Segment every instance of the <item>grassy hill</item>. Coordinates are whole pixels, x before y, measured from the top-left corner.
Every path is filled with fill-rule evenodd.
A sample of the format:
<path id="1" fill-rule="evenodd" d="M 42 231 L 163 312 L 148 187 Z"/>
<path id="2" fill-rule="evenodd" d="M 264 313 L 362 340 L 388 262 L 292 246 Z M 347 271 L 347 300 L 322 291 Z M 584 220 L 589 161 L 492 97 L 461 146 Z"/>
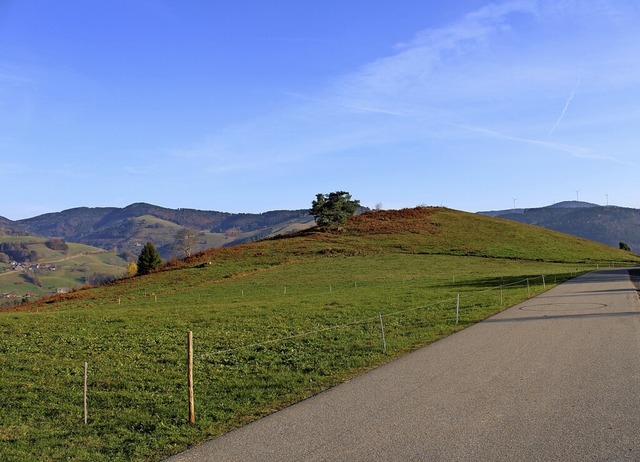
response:
<path id="1" fill-rule="evenodd" d="M 625 242 L 633 249 L 640 249 L 640 210 L 636 209 L 612 206 L 601 206 L 585 202 L 571 201 L 556 204 L 547 207 L 487 212 L 479 212 L 486 215 L 498 216 L 523 223 L 532 224 L 568 234 L 603 243 L 617 248 L 620 242 Z"/>
<path id="2" fill-rule="evenodd" d="M 5 261 L 0 261 L 0 307 L 16 303 L 25 299 L 37 298 L 44 295 L 49 295 L 79 287 L 107 278 L 122 277 L 126 271 L 126 261 L 112 252 L 83 244 L 65 243 L 65 249 L 55 250 L 46 245 L 51 239 L 34 236 L 10 236 L 2 235 L 0 239 L 0 246 L 8 244 L 20 245 L 27 252 L 38 256 L 25 263 L 12 261 L 6 254 L 4 257 Z"/>
<path id="3" fill-rule="evenodd" d="M 0 367 L 3 389 L 0 395 L 0 460 L 158 460 L 196 443 L 257 418 L 463 328 L 574 275 L 604 265 L 638 265 L 640 257 L 607 246 L 515 222 L 440 208 L 420 208 L 400 211 L 371 212 L 354 218 L 340 230 L 322 232 L 314 228 L 297 234 L 228 248 L 214 249 L 150 275 L 61 296 L 9 312 L 0 312 Z M 185 347 L 186 331 L 194 331 L 196 425 L 187 425 Z M 89 362 L 88 426 L 83 424 L 83 362 Z M 458 323 L 455 310 L 457 294 L 461 295 Z M 381 340 L 381 322 L 385 330 L 385 344 Z"/>

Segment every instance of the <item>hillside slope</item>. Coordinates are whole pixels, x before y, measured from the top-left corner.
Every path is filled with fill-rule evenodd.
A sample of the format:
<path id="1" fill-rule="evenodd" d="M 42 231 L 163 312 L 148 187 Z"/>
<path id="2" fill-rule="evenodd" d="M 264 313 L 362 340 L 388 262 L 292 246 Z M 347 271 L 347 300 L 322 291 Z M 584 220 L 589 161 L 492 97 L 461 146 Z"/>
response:
<path id="1" fill-rule="evenodd" d="M 519 223 L 506 219 L 490 217 L 438 207 L 419 207 L 414 209 L 371 211 L 351 218 L 347 224 L 339 228 L 324 230 L 317 228 L 304 230 L 292 235 L 284 235 L 227 248 L 211 248 L 182 261 L 175 261 L 166 269 L 172 269 L 169 279 L 178 278 L 190 285 L 188 278 L 200 276 L 188 273 L 184 276 L 180 270 L 211 263 L 209 274 L 224 279 L 266 268 L 332 256 L 439 255 L 477 257 L 522 261 L 556 262 L 581 264 L 640 263 L 640 257 L 603 244 L 534 226 Z"/>
<path id="2" fill-rule="evenodd" d="M 412 209 L 381 211 L 373 211 L 354 217 L 343 227 L 327 232 L 316 228 L 295 236 L 255 244 L 268 247 L 278 242 L 289 248 L 315 249 L 321 247 L 317 252 L 354 254 L 370 252 L 383 253 L 433 254 L 545 261 L 582 262 L 611 260 L 616 261 L 638 261 L 638 257 L 602 244 L 558 232 L 499 218 L 489 217 L 438 207 L 420 207 Z M 285 252 L 281 245 L 279 250 Z"/>
<path id="3" fill-rule="evenodd" d="M 640 262 L 637 256 L 609 246 L 557 232 L 504 219 L 434 207 L 420 207 L 413 209 L 382 211 L 371 211 L 354 217 L 343 227 L 329 230 L 305 229 L 294 234 L 283 234 L 269 239 L 225 248 L 223 238 L 203 234 L 200 239 L 207 240 L 208 249 L 182 261 L 172 261 L 169 269 L 178 269 L 215 261 L 215 272 L 224 278 L 282 264 L 328 256 L 357 256 L 395 254 L 464 256 L 533 261 L 575 263 Z M 8 263 L 0 264 L 0 289 L 6 294 L 50 294 L 60 288 L 79 287 L 88 282 L 99 281 L 99 275 L 123 276 L 126 261 L 94 247 L 70 243 L 74 276 L 70 277 L 63 262 L 54 279 L 49 272 L 41 271 L 43 285 L 39 287 L 13 269 Z M 138 243 L 148 240 L 171 241 L 180 225 L 148 215 L 126 219 L 131 239 Z M 46 239 L 29 236 L 6 238 L 25 242 L 42 256 L 38 263 L 71 260 L 69 252 L 53 256 L 44 245 Z M 105 267 L 95 260 L 101 253 L 108 261 Z M 94 236 L 95 242 L 104 245 L 107 241 Z M 291 229 L 295 231 L 295 223 L 290 223 Z M 132 251 L 140 252 L 135 246 Z"/>
<path id="4" fill-rule="evenodd" d="M 35 299 L 41 296 L 54 294 L 91 284 L 95 284 L 124 276 L 126 272 L 126 261 L 115 254 L 102 249 L 82 244 L 58 242 L 59 246 L 52 245 L 52 240 L 35 236 L 5 236 L 0 236 L 0 307 L 15 304 L 24 300 Z"/>
<path id="5" fill-rule="evenodd" d="M 555 204 L 551 206 L 539 208 L 482 212 L 480 214 L 499 217 L 520 222 L 539 226 L 575 236 L 603 243 L 617 248 L 620 242 L 625 242 L 634 250 L 640 250 L 640 210 L 613 206 L 601 206 L 594 204 L 573 201 Z"/>
<path id="6" fill-rule="evenodd" d="M 306 228 L 312 225 L 313 221 L 307 210 L 283 211 L 272 211 L 259 214 L 235 214 L 223 212 L 188 209 L 170 209 L 144 203 L 135 203 L 123 208 L 109 207 L 88 208 L 81 207 L 16 221 L 0 221 L 0 225 L 18 232 L 41 236 L 62 238 L 69 242 L 77 242 L 118 252 L 131 259 L 136 258 L 142 244 L 147 240 L 152 240 L 165 260 L 179 256 L 174 249 L 176 231 L 184 228 L 194 229 L 202 234 L 197 246 L 200 249 L 230 245 Z"/>

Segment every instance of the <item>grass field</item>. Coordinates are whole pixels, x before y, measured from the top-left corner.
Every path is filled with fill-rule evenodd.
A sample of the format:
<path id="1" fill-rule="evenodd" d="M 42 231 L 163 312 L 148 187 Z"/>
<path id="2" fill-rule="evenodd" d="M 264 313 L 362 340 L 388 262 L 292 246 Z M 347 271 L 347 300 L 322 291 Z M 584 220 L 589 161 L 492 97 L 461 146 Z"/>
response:
<path id="1" fill-rule="evenodd" d="M 211 251 L 171 270 L 81 292 L 13 312 L 0 313 L 0 460 L 157 460 L 273 411 L 458 330 L 539 292 L 548 287 L 598 265 L 638 264 L 639 258 L 615 249 L 518 224 L 441 209 L 426 209 L 397 216 L 380 212 L 351 222 L 343 232 L 327 233 L 308 232 L 298 237 L 270 240 L 229 249 Z M 196 425 L 187 425 L 186 331 L 194 331 Z M 89 362 L 88 426 L 83 424 L 83 362 Z M 459 321 L 456 325 L 456 294 L 461 300 Z M 381 338 L 381 319 L 385 330 L 386 353 Z"/>

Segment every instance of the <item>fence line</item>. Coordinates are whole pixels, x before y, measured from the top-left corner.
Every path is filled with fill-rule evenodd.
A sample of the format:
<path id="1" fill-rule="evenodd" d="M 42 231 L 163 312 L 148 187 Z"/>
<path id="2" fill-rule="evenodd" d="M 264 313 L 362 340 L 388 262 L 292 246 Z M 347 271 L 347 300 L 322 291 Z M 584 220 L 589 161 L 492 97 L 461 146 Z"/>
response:
<path id="1" fill-rule="evenodd" d="M 507 284 L 504 284 L 479 291 L 467 292 L 464 297 L 459 294 L 455 297 L 445 299 L 433 302 L 428 304 L 387 313 L 379 313 L 378 315 L 360 319 L 352 322 L 335 325 L 278 338 L 262 341 L 227 349 L 217 350 L 201 354 L 198 358 L 205 359 L 216 356 L 256 347 L 270 345 L 298 338 L 306 337 L 324 332 L 365 324 L 379 322 L 382 324 L 383 317 L 391 317 L 396 316 L 410 312 L 433 308 L 439 305 L 448 304 L 458 301 L 457 311 L 465 308 L 460 308 L 459 303 L 462 298 L 470 298 L 469 294 L 473 295 L 477 295 L 507 287 L 527 284 L 531 281 L 542 279 L 544 282 L 544 275 L 533 278 L 527 278 Z M 384 340 L 384 345 L 386 351 L 386 340 Z M 572 278 L 575 273 L 571 273 Z"/>
<path id="2" fill-rule="evenodd" d="M 630 262 L 609 261 L 607 262 L 594 262 L 576 263 L 576 268 L 572 275 L 576 275 L 584 272 L 599 269 L 638 266 Z M 298 297 L 303 296 L 311 297 L 327 293 L 332 293 L 339 292 L 334 285 L 328 284 L 324 291 L 307 292 L 302 295 L 295 293 L 295 286 L 287 286 L 284 290 L 287 295 L 294 294 Z M 150 294 L 156 303 L 159 296 L 177 296 L 181 294 L 188 294 L 191 288 L 184 289 L 171 292 L 164 292 L 156 291 Z M 264 286 L 265 289 L 273 291 L 271 293 L 267 293 L 266 296 L 270 296 L 279 294 L 283 295 L 283 289 L 284 285 L 274 285 L 270 286 Z M 366 289 L 367 285 L 364 286 L 358 285 L 358 282 L 344 283 L 344 287 L 355 289 Z M 245 289 L 239 289 L 238 296 L 239 300 L 249 295 Z M 519 281 L 512 283 L 504 284 L 503 287 L 520 284 L 523 281 Z M 454 278 L 454 282 L 459 283 L 463 281 L 459 278 Z M 493 288 L 485 289 L 487 291 L 498 289 L 499 285 Z M 591 269 L 580 269 L 579 266 L 587 266 Z M 149 294 L 145 293 L 143 298 L 148 298 Z M 537 279 L 543 276 L 538 276 Z M 264 293 L 264 290 L 259 293 Z"/>
<path id="3" fill-rule="evenodd" d="M 460 310 L 473 310 L 476 305 L 465 308 L 461 307 L 461 301 L 468 300 L 496 290 L 500 290 L 500 302 L 502 306 L 502 292 L 504 288 L 522 286 L 526 284 L 531 289 L 531 282 L 542 280 L 541 286 L 546 288 L 545 275 L 541 276 L 525 278 L 520 280 L 480 290 L 470 290 L 462 294 L 458 292 L 456 296 L 386 313 L 378 311 L 376 315 L 368 316 L 348 322 L 329 326 L 276 338 L 225 349 L 221 349 L 203 353 L 197 356 L 198 359 L 204 359 L 211 358 L 226 354 L 258 347 L 262 347 L 331 331 L 369 324 L 371 325 L 371 333 L 380 331 L 383 352 L 387 353 L 387 334 L 383 318 L 398 317 L 403 314 L 425 310 L 432 311 L 444 305 L 446 309 L 438 311 L 443 315 L 441 320 L 435 321 L 431 319 L 420 318 L 416 321 L 411 320 L 408 330 L 403 332 L 415 335 L 425 328 L 429 328 L 433 325 L 442 324 L 448 324 L 453 322 L 452 315 L 455 306 L 456 323 L 458 325 Z M 193 369 L 192 332 L 188 331 L 188 358 L 189 418 L 190 423 L 195 422 L 193 406 Z M 560 279 L 565 280 L 575 277 L 575 272 L 555 275 Z M 86 380 L 87 363 L 85 363 L 85 411 L 84 418 L 86 423 L 87 416 L 86 405 Z M 491 307 L 494 303 L 490 301 L 481 308 Z M 377 323 L 378 329 L 374 330 Z M 326 344 L 322 343 L 322 348 Z M 152 296 L 156 296 L 155 292 Z"/>
<path id="4" fill-rule="evenodd" d="M 324 328 L 304 332 L 283 337 L 221 350 L 217 350 L 199 355 L 199 359 L 204 359 L 225 354 L 247 349 L 275 344 L 289 340 L 295 339 L 344 328 L 371 323 L 379 322 L 380 333 L 382 345 L 383 354 L 387 355 L 387 344 L 383 317 L 397 316 L 409 312 L 414 312 L 435 307 L 446 303 L 450 303 L 452 299 L 444 299 L 429 304 L 384 314 L 378 311 L 378 316 L 373 316 L 347 323 L 324 327 Z M 503 298 L 502 296 L 504 287 L 513 287 L 526 284 L 529 295 L 531 294 L 531 281 L 542 280 L 542 285 L 546 290 L 545 275 L 533 278 L 527 278 L 507 284 L 503 284 L 494 287 L 479 291 L 472 291 L 465 294 L 467 299 L 474 295 L 477 296 L 498 289 L 500 290 L 500 303 L 503 304 Z M 189 421 L 192 425 L 195 421 L 193 407 L 193 380 L 192 373 L 193 367 L 191 361 L 189 361 Z M 455 314 L 455 324 L 458 325 L 460 313 L 460 303 L 461 297 L 459 292 L 454 300 L 456 301 Z M 189 357 L 192 358 L 193 354 L 191 343 L 191 332 L 189 332 Z M 569 280 L 569 275 L 562 275 Z M 572 278 L 575 273 L 571 273 Z"/>
<path id="5" fill-rule="evenodd" d="M 369 323 L 378 320 L 378 315 L 365 319 L 343 324 L 331 326 L 316 330 L 296 334 L 288 336 L 245 345 L 233 348 L 221 350 L 217 350 L 207 353 L 200 354 L 200 359 L 205 359 L 210 357 L 234 352 L 255 347 L 268 345 L 311 335 L 319 333 L 357 325 Z"/>

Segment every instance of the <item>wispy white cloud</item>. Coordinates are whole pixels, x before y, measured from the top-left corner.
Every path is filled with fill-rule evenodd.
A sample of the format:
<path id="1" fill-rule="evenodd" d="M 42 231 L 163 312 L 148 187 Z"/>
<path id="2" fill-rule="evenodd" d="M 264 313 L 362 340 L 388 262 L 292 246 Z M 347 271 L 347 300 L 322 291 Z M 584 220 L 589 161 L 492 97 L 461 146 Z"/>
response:
<path id="1" fill-rule="evenodd" d="M 127 174 L 137 176 L 143 175 L 145 176 L 149 174 L 149 169 L 143 166 L 124 165 L 121 170 Z"/>
<path id="2" fill-rule="evenodd" d="M 36 83 L 33 77 L 29 76 L 22 67 L 15 63 L 5 60 L 0 62 L 0 86 L 9 85 L 19 85 L 32 84 Z"/>
<path id="3" fill-rule="evenodd" d="M 595 20 L 601 22 L 605 20 L 609 22 L 614 22 L 620 25 L 625 23 L 629 20 L 629 16 L 637 6 L 637 3 L 633 1 L 607 0 L 537 0 L 536 14 L 546 19 L 555 20 L 562 22 L 566 21 L 566 17 L 574 17 L 581 21 L 590 21 Z"/>
<path id="4" fill-rule="evenodd" d="M 492 130 L 480 127 L 460 125 L 455 125 L 459 128 L 493 138 L 539 146 L 551 150 L 563 152 L 577 158 L 605 161 L 628 166 L 637 167 L 638 164 L 619 159 L 611 156 L 607 156 L 594 153 L 591 149 L 578 146 L 541 140 L 536 139 L 532 139 L 509 135 Z"/>
<path id="5" fill-rule="evenodd" d="M 28 170 L 25 166 L 17 163 L 7 162 L 0 162 L 0 175 L 8 179 L 13 177 Z"/>
<path id="6" fill-rule="evenodd" d="M 91 73 L 102 66 L 103 50 L 97 50 L 86 63 L 79 60 L 85 55 L 68 53 L 69 61 L 52 59 L 47 47 L 30 50 L 33 62 L 0 59 L 0 176 L 27 170 L 37 173 L 60 165 L 82 176 L 71 184 L 92 186 L 99 171 L 105 187 L 130 183 L 131 194 L 156 190 L 170 195 L 169 188 L 147 187 L 156 177 L 172 177 L 172 188 L 189 190 L 199 177 L 208 188 L 224 190 L 244 180 L 247 185 L 278 177 L 297 192 L 340 175 L 375 191 L 387 186 L 390 194 L 412 196 L 403 206 L 424 201 L 424 172 L 442 172 L 432 181 L 439 191 L 460 180 L 447 177 L 464 156 L 469 182 L 487 180 L 477 174 L 478 168 L 509 157 L 509 165 L 523 165 L 532 152 L 578 167 L 569 174 L 631 175 L 635 161 L 635 127 L 640 120 L 636 87 L 640 84 L 640 4 L 635 0 L 486 0 L 483 7 L 445 23 L 433 21 L 459 13 L 465 2 L 443 2 L 443 15 L 432 15 L 428 2 L 413 2 L 414 23 L 424 16 L 423 30 L 400 30 L 406 20 L 380 31 L 374 42 L 363 35 L 351 43 L 337 44 L 350 34 L 330 34 L 330 27 L 313 30 L 328 47 L 297 47 L 304 60 L 292 50 L 282 60 L 259 56 L 256 61 L 275 72 L 267 76 L 247 74 L 242 60 L 253 60 L 250 35 L 243 53 L 234 53 L 234 43 L 243 38 L 229 30 L 229 42 L 201 48 L 203 65 L 195 71 L 216 68 L 216 76 L 201 81 L 192 75 L 175 80 L 166 75 L 149 88 L 149 76 L 122 63 L 103 75 Z M 367 43 L 366 54 L 386 36 L 392 37 L 376 58 L 320 83 L 321 74 L 307 75 L 320 67 L 326 72 L 344 65 L 352 48 Z M 191 58 L 186 48 L 207 34 L 191 37 L 186 29 L 174 48 L 185 47 L 184 64 Z M 334 45 L 341 48 L 340 66 L 323 66 Z M 260 36 L 274 41 L 302 39 L 279 30 L 280 38 L 267 29 Z M 171 7 L 156 13 L 164 18 L 175 18 L 183 7 Z M 233 93 L 217 82 L 233 82 Z M 509 181 L 519 183 L 517 167 Z M 69 44 L 78 36 L 69 31 Z M 59 54 L 65 44 L 55 43 Z M 538 163 L 539 174 L 548 174 Z M 395 200 L 379 197 L 385 203 Z"/>
<path id="7" fill-rule="evenodd" d="M 406 140 L 417 137 L 423 139 L 427 130 L 425 124 L 436 121 L 443 114 L 451 111 L 440 99 L 437 93 L 452 94 L 453 90 L 439 87 L 443 80 L 434 81 L 433 74 L 444 72 L 440 67 L 453 57 L 471 54 L 479 47 L 483 47 L 492 36 L 508 28 L 507 19 L 512 14 L 532 13 L 536 2 L 528 0 L 519 0 L 489 5 L 466 16 L 460 21 L 449 26 L 420 32 L 411 40 L 395 47 L 395 53 L 366 65 L 350 74 L 336 78 L 324 91 L 313 94 L 289 91 L 284 94 L 295 99 L 292 104 L 278 112 L 266 115 L 229 130 L 223 130 L 190 148 L 175 149 L 168 153 L 170 157 L 200 159 L 216 171 L 225 171 L 247 168 L 262 168 L 266 162 L 294 162 L 317 155 L 380 143 L 391 142 L 401 135 Z M 401 118 L 397 120 L 380 119 L 380 117 Z M 435 101 L 428 100 L 435 95 Z"/>
<path id="8" fill-rule="evenodd" d="M 369 107 L 363 106 L 356 104 L 350 104 L 346 101 L 342 101 L 310 97 L 297 93 L 287 92 L 286 95 L 315 104 L 317 103 L 341 108 L 360 113 L 369 113 L 384 114 L 394 116 L 403 116 L 407 114 L 399 111 L 388 110 L 383 108 Z"/>
<path id="9" fill-rule="evenodd" d="M 203 170 L 218 174 L 249 170 L 258 171 L 279 165 L 299 163 L 309 159 L 354 150 L 365 153 L 368 147 L 389 146 L 390 151 L 403 144 L 437 146 L 444 153 L 448 141 L 467 138 L 452 126 L 495 139 L 511 141 L 563 153 L 576 158 L 597 160 L 623 165 L 634 165 L 623 156 L 603 156 L 601 147 L 586 139 L 572 138 L 572 142 L 550 141 L 560 126 L 570 126 L 574 133 L 596 117 L 602 118 L 605 111 L 590 113 L 584 101 L 593 101 L 593 95 L 608 88 L 603 82 L 610 80 L 608 69 L 603 69 L 602 58 L 619 59 L 615 69 L 637 66 L 633 44 L 610 55 L 607 47 L 596 48 L 592 54 L 584 54 L 585 46 L 599 46 L 594 37 L 585 45 L 568 30 L 562 30 L 563 18 L 581 16 L 577 21 L 584 30 L 601 15 L 618 19 L 614 2 L 598 1 L 598 8 L 588 8 L 589 2 L 579 1 L 516 0 L 492 3 L 446 26 L 422 30 L 408 41 L 396 45 L 393 53 L 336 78 L 321 91 L 308 94 L 297 91 L 283 92 L 290 98 L 282 109 L 229 129 L 222 130 L 191 147 L 172 150 L 167 155 L 174 160 L 190 159 L 201 163 Z M 558 101 L 565 102 L 558 115 Z M 479 127 L 500 127 L 495 131 Z M 628 87 L 630 79 L 619 85 Z M 573 89 L 567 98 L 567 88 Z"/>
<path id="10" fill-rule="evenodd" d="M 500 4 L 491 4 L 466 16 L 458 22 L 446 27 L 425 30 L 419 33 L 409 42 L 397 45 L 398 53 L 375 61 L 365 66 L 355 74 L 339 80 L 336 92 L 350 98 L 358 97 L 374 99 L 389 96 L 413 96 L 421 90 L 428 87 L 432 75 L 447 61 L 454 61 L 458 57 L 469 54 L 486 44 L 493 35 L 508 28 L 507 18 L 514 13 L 533 13 L 536 2 L 524 0 L 507 2 Z"/>
<path id="11" fill-rule="evenodd" d="M 470 12 L 459 21 L 446 27 L 426 30 L 418 33 L 413 40 L 403 47 L 411 48 L 426 47 L 434 50 L 440 53 L 451 50 L 464 51 L 463 46 L 469 42 L 485 41 L 491 35 L 497 31 L 509 28 L 507 21 L 509 15 L 517 13 L 531 14 L 535 12 L 537 3 L 535 0 L 518 0 L 489 4 L 476 11 Z"/>
<path id="12" fill-rule="evenodd" d="M 16 126 L 22 123 L 28 123 L 32 118 L 34 110 L 34 90 L 37 86 L 37 82 L 30 72 L 14 62 L 5 60 L 0 62 L 0 119 L 3 123 L 0 127 L 0 136 L 6 138 L 12 136 Z"/>

